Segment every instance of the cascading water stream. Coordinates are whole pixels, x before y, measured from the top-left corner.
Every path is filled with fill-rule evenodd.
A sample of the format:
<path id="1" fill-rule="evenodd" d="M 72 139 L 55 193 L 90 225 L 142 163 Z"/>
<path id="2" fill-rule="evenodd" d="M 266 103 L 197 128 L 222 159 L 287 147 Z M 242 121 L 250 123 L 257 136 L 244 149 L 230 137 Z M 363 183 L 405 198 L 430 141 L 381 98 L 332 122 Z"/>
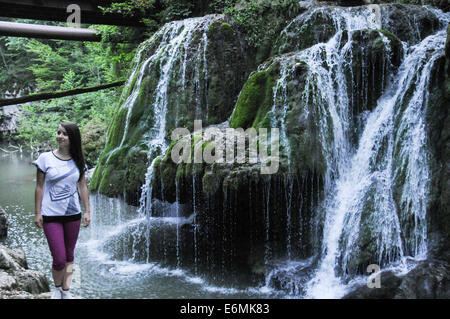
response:
<path id="1" fill-rule="evenodd" d="M 168 147 L 166 140 L 166 116 L 168 104 L 168 94 L 169 84 L 174 68 L 175 64 L 180 56 L 184 56 L 183 64 L 181 69 L 183 81 L 186 81 L 186 65 L 188 62 L 186 54 L 182 55 L 182 51 L 187 52 L 189 51 L 194 32 L 202 32 L 203 36 L 198 49 L 198 56 L 195 62 L 198 65 L 203 61 L 203 68 L 200 70 L 198 66 L 195 77 L 195 81 L 199 83 L 200 73 L 206 73 L 206 64 L 204 59 L 199 58 L 205 55 L 207 42 L 205 38 L 207 29 L 211 23 L 218 19 L 218 16 L 209 16 L 202 18 L 194 18 L 170 23 L 166 25 L 166 33 L 171 35 L 159 45 L 162 50 L 158 50 L 153 56 L 159 57 L 163 54 L 165 59 L 160 68 L 160 77 L 155 91 L 156 97 L 152 107 L 155 111 L 155 124 L 152 131 L 156 131 L 156 135 L 150 133 L 147 139 L 149 165 L 142 188 L 139 211 L 140 214 L 147 216 L 146 227 L 146 246 L 147 262 L 149 261 L 150 255 L 150 233 L 152 210 L 152 197 L 153 167 L 158 155 L 164 153 Z M 180 225 L 177 222 L 177 265 L 180 265 L 179 245 L 180 245 L 179 229 Z M 196 116 L 202 102 L 197 98 Z M 204 74 L 201 77 L 206 78 Z"/>
<path id="2" fill-rule="evenodd" d="M 426 257 L 426 224 L 425 217 L 429 174 L 425 147 L 424 112 L 426 105 L 427 86 L 433 64 L 442 55 L 445 42 L 445 32 L 441 31 L 436 34 L 428 37 L 415 46 L 404 50 L 405 56 L 397 74 L 384 94 L 378 101 L 377 106 L 367 119 L 356 153 L 338 147 L 342 154 L 351 161 L 338 163 L 337 168 L 339 172 L 336 182 L 329 192 L 322 205 L 326 215 L 322 247 L 322 256 L 315 276 L 308 284 L 307 297 L 318 298 L 338 298 L 344 296 L 346 284 L 342 281 L 354 252 L 359 250 L 357 241 L 359 236 L 361 217 L 369 204 L 370 198 L 375 203 L 369 214 L 376 239 L 378 262 L 388 264 L 405 256 L 405 250 L 412 251 L 412 257 L 421 258 Z M 407 166 L 408 175 L 402 194 L 402 201 L 413 204 L 414 208 L 407 212 L 397 212 L 392 193 L 392 187 L 394 180 L 392 173 L 396 174 L 407 162 L 412 163 Z M 404 246 L 401 239 L 401 224 L 398 216 L 405 214 L 414 214 L 414 231 L 412 235 L 414 248 Z M 402 132 L 407 134 L 406 141 L 398 141 L 401 134 L 395 131 L 394 123 L 397 117 L 401 117 Z M 399 148 L 404 157 L 399 166 L 395 167 L 393 161 L 394 148 Z M 413 97 L 408 100 L 406 94 L 413 86 L 414 90 Z M 406 105 L 406 110 L 400 115 L 398 108 L 402 103 Z"/>
<path id="3" fill-rule="evenodd" d="M 280 127 L 280 142 L 287 157 L 289 174 L 292 151 L 288 133 L 290 81 L 295 77 L 293 67 L 300 61 L 305 63 L 305 84 L 302 99 L 305 114 L 314 113 L 313 119 L 317 119 L 318 135 L 327 167 L 322 188 L 317 175 L 303 175 L 300 187 L 303 191 L 299 212 L 293 211 L 295 180 L 287 176 L 282 184 L 285 190 L 286 246 L 287 265 L 284 270 L 312 269 L 313 258 L 301 263 L 295 260 L 296 247 L 305 246 L 300 229 L 291 226 L 291 220 L 298 220 L 300 225 L 309 222 L 307 208 L 315 209 L 318 193 L 323 187 L 326 196 L 318 209 L 325 220 L 319 264 L 313 278 L 306 286 L 306 297 L 340 297 L 345 293 L 347 269 L 354 269 L 354 260 L 359 252 L 358 242 L 365 211 L 375 225 L 372 230 L 377 235 L 374 241 L 378 263 L 386 265 L 405 256 L 426 257 L 426 215 L 429 173 L 425 146 L 424 110 L 427 100 L 427 85 L 433 63 L 442 55 L 445 32 L 434 34 L 412 48 L 404 44 L 403 61 L 394 78 L 385 77 L 382 71 L 380 81 L 385 89 L 374 108 L 362 122 L 357 146 L 351 139 L 349 132 L 354 129 L 351 106 L 357 103 L 349 92 L 355 78 L 353 72 L 355 39 L 360 31 L 377 33 L 382 40 L 385 57 L 381 68 L 390 70 L 391 40 L 380 31 L 381 27 L 369 8 L 333 8 L 332 19 L 336 32 L 330 40 L 291 54 L 273 57 L 280 62 L 280 75 L 273 90 L 271 127 Z M 192 219 L 183 218 L 182 187 L 175 179 L 176 201 L 172 207 L 170 218 L 155 216 L 152 212 L 156 206 L 152 205 L 154 167 L 168 148 L 166 138 L 170 120 L 166 121 L 169 106 L 168 95 L 171 82 L 180 82 L 180 91 L 185 91 L 189 80 L 194 83 L 195 119 L 208 119 L 208 103 L 200 92 L 207 84 L 208 73 L 207 66 L 208 26 L 217 18 L 206 17 L 169 23 L 157 34 L 161 41 L 150 58 L 141 58 L 145 51 L 139 50 L 137 61 L 145 60 L 133 70 L 131 78 L 136 78 L 134 87 L 124 105 L 128 108 L 124 131 L 120 144 L 110 155 L 126 145 L 130 121 L 145 76 L 150 68 L 158 68 L 159 73 L 151 107 L 154 111 L 154 122 L 145 137 L 148 150 L 148 165 L 137 218 L 118 227 L 105 237 L 111 237 L 133 228 L 131 262 L 152 262 L 152 242 L 156 231 L 164 232 L 164 262 L 175 256 L 177 269 L 188 263 L 184 258 L 187 249 L 183 245 L 185 230 L 181 228 L 189 223 L 188 231 L 192 231 L 192 256 L 196 276 L 201 265 L 196 265 L 205 254 L 199 224 L 205 219 L 197 216 L 200 205 L 201 179 L 192 173 L 193 209 Z M 233 241 L 233 231 L 237 229 L 235 216 L 236 198 L 225 188 L 222 214 L 217 221 L 232 230 L 222 232 L 222 253 L 216 263 L 223 278 L 237 256 Z M 264 265 L 272 265 L 278 253 L 272 245 L 273 224 L 277 221 L 270 208 L 276 199 L 270 194 L 278 192 L 268 177 L 263 187 L 263 214 L 261 219 Z M 366 71 L 367 65 L 363 65 L 362 94 L 363 104 L 367 104 L 370 89 Z M 403 222 L 410 219 L 412 213 L 414 226 L 410 233 L 402 234 Z M 401 185 L 400 198 L 395 198 L 392 188 L 395 183 Z M 318 8 L 301 15 L 302 19 L 319 11 L 325 12 L 330 9 Z M 305 296 L 304 291 L 292 284 L 293 294 Z M 116 248 L 123 250 L 129 249 L 123 240 Z M 367 210 L 369 197 L 374 199 L 375 205 Z M 406 97 L 406 91 L 414 86 L 413 95 Z M 397 210 L 398 202 L 409 209 Z M 168 223 L 170 227 L 159 229 L 161 223 Z M 365 56 L 368 49 L 362 47 L 360 53 Z M 174 81 L 174 72 L 180 72 L 179 77 Z M 266 288 L 271 286 L 266 276 Z M 187 51 L 195 52 L 191 58 Z M 403 102 L 404 108 L 396 107 Z M 178 112 L 175 121 L 178 125 Z M 404 176 L 404 182 L 399 181 Z"/>
<path id="4" fill-rule="evenodd" d="M 124 131 L 119 143 L 108 155 L 107 164 L 112 155 L 127 145 L 130 134 L 130 123 L 137 105 L 142 102 L 139 98 L 145 85 L 148 85 L 149 74 L 157 74 L 151 105 L 146 107 L 152 108 L 154 112 L 151 119 L 152 125 L 144 137 L 148 150 L 148 166 L 139 201 L 140 205 L 136 217 L 132 220 L 120 225 L 96 242 L 95 248 L 103 249 L 99 247 L 110 240 L 116 241 L 122 231 L 125 239 L 128 235 L 132 246 L 131 251 L 125 254 L 123 258 L 129 257 L 131 262 L 151 262 L 151 232 L 155 227 L 154 223 L 166 222 L 179 228 L 186 220 L 177 213 L 176 222 L 169 218 L 160 218 L 152 215 L 152 201 L 154 164 L 160 154 L 164 154 L 168 146 L 166 139 L 167 131 L 168 93 L 171 87 L 171 79 L 181 76 L 184 84 L 188 80 L 199 84 L 203 78 L 207 80 L 206 47 L 208 43 L 206 35 L 209 25 L 222 18 L 220 15 L 211 15 L 200 18 L 187 19 L 168 23 L 150 39 L 146 41 L 138 51 L 135 61 L 135 66 L 123 91 L 130 93 L 119 109 L 126 108 L 126 118 L 124 118 Z M 177 266 L 180 266 L 181 256 L 177 248 Z M 186 69 L 195 69 L 194 74 L 186 74 Z M 202 106 L 196 105 L 197 112 L 202 113 Z M 109 249 L 113 248 L 113 254 L 120 249 L 111 245 Z M 177 247 L 180 246 L 180 239 L 177 235 Z M 152 51 L 149 56 L 148 48 L 153 46 Z M 201 41 L 196 40 L 198 34 Z M 199 98 L 197 103 L 203 103 Z M 193 57 L 188 56 L 195 52 Z M 123 240 L 121 246 L 125 245 Z"/>

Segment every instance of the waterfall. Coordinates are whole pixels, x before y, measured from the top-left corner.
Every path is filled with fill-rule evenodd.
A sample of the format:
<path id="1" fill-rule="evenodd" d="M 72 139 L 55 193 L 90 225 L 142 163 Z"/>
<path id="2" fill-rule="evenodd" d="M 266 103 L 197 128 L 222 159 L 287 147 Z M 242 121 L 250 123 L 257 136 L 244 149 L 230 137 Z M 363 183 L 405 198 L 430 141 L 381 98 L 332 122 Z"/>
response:
<path id="1" fill-rule="evenodd" d="M 167 122 L 175 114 L 169 114 L 169 108 L 178 114 L 179 106 L 169 99 L 170 91 L 175 88 L 180 91 L 180 99 L 185 99 L 186 83 L 195 83 L 198 88 L 202 87 L 202 92 L 198 91 L 196 100 L 193 104 L 193 116 L 201 115 L 208 107 L 200 97 L 206 86 L 208 65 L 206 59 L 208 42 L 207 31 L 211 24 L 222 19 L 222 15 L 210 15 L 200 18 L 193 18 L 167 23 L 149 39 L 140 46 L 134 60 L 134 65 L 121 97 L 121 104 L 117 111 L 118 117 L 122 116 L 122 130 L 115 128 L 116 132 L 123 134 L 110 140 L 111 150 L 107 155 L 105 165 L 108 165 L 113 155 L 134 146 L 136 120 L 145 108 L 153 111 L 145 114 L 148 127 L 141 139 L 145 145 L 144 149 L 147 153 L 147 169 L 145 175 L 145 181 L 142 186 L 137 215 L 130 221 L 118 226 L 96 243 L 108 246 L 112 253 L 111 258 L 128 259 L 133 262 L 143 262 L 150 263 L 152 259 L 152 245 L 159 244 L 151 241 L 155 232 L 161 230 L 168 236 L 176 235 L 176 258 L 177 268 L 182 264 L 180 227 L 189 221 L 179 214 L 178 193 L 182 190 L 177 189 L 177 204 L 172 207 L 173 215 L 159 217 L 153 214 L 153 188 L 154 164 L 168 148 L 169 131 L 179 122 Z M 173 253 L 168 247 L 164 247 L 164 257 Z M 123 252 L 113 245 L 123 246 Z"/>
<path id="2" fill-rule="evenodd" d="M 155 99 L 152 107 L 155 111 L 154 117 L 156 121 L 147 137 L 148 157 L 148 163 L 151 163 L 148 167 L 141 193 L 140 206 L 139 210 L 141 215 L 152 216 L 152 195 L 153 167 L 158 155 L 164 154 L 168 147 L 166 140 L 167 129 L 166 126 L 166 119 L 168 104 L 168 90 L 170 86 L 170 81 L 173 76 L 173 72 L 181 72 L 174 67 L 182 55 L 184 57 L 181 69 L 183 83 L 186 83 L 186 67 L 188 63 L 194 63 L 197 67 L 194 81 L 199 82 L 201 77 L 206 78 L 207 74 L 205 56 L 207 47 L 207 40 L 206 33 L 210 24 L 218 19 L 220 16 L 212 15 L 201 18 L 194 18 L 173 22 L 166 24 L 161 31 L 164 35 L 159 47 L 149 60 L 154 61 L 158 61 L 163 55 L 162 61 L 159 66 L 160 70 L 160 77 L 155 92 Z M 194 61 L 188 61 L 187 57 L 187 53 L 191 48 L 194 32 L 202 32 L 202 40 L 199 45 L 198 52 L 198 58 Z M 150 219 L 147 217 L 147 227 L 146 232 L 147 240 L 146 249 L 148 262 L 150 254 Z M 177 265 L 180 266 L 179 243 L 179 225 L 177 222 Z M 197 98 L 196 110 L 195 115 L 198 116 L 200 112 L 201 101 Z M 159 67 L 151 65 L 144 65 L 144 68 Z M 202 61 L 203 67 L 199 68 Z"/>
<path id="3" fill-rule="evenodd" d="M 273 85 L 266 112 L 271 126 L 279 128 L 284 170 L 282 175 L 248 178 L 248 194 L 235 184 L 246 183 L 245 166 L 212 166 L 211 174 L 230 179 L 227 183 L 217 180 L 220 196 L 204 191 L 206 175 L 198 175 L 191 165 L 191 175 L 162 163 L 169 149 L 168 132 L 176 125 L 185 126 L 189 120 L 214 118 L 214 102 L 208 103 L 208 76 L 215 77 L 212 60 L 208 61 L 208 28 L 220 16 L 209 16 L 168 23 L 140 48 L 136 57 L 136 65 L 124 90 L 129 93 L 119 109 L 123 116 L 123 133 L 108 156 L 128 147 L 147 152 L 146 170 L 137 212 L 132 220 L 120 213 L 110 219 L 125 221 L 96 242 L 114 245 L 113 258 L 149 264 L 156 261 L 179 268 L 191 266 L 195 275 L 208 270 L 213 278 L 233 282 L 238 272 L 259 281 L 265 278 L 266 288 L 273 286 L 273 279 L 283 272 L 281 287 L 287 287 L 291 294 L 304 297 L 337 298 L 344 296 L 349 282 L 364 271 L 369 263 L 389 267 L 409 257 L 419 260 L 427 257 L 427 210 L 431 173 L 428 163 L 430 155 L 426 147 L 425 115 L 432 67 L 443 54 L 445 38 L 443 30 L 420 40 L 421 33 L 417 31 L 415 43 L 402 42 L 393 34 L 383 29 L 377 5 L 350 8 L 331 7 L 311 9 L 299 16 L 281 32 L 281 37 L 293 38 L 292 27 L 299 22 L 302 29 L 315 22 L 314 18 L 318 13 L 330 21 L 327 39 L 271 57 L 257 71 L 266 71 L 267 80 L 264 85 Z M 137 125 L 145 127 L 145 135 L 137 142 L 130 143 Z M 154 111 L 138 122 L 139 108 Z M 189 107 L 188 112 L 175 104 L 179 97 Z M 149 98 L 142 107 L 140 97 L 144 89 Z M 450 19 L 436 10 L 435 15 L 445 23 Z M 122 208 L 109 200 L 110 211 Z M 104 200 L 95 199 L 94 206 L 104 206 Z M 250 224 L 248 235 L 240 228 Z M 295 140 L 296 136 L 311 141 Z M 175 98 L 169 93 L 178 92 Z"/>
<path id="4" fill-rule="evenodd" d="M 446 35 L 443 30 L 408 48 L 405 44 L 403 61 L 397 73 L 379 100 L 376 107 L 368 116 L 357 146 L 355 150 L 350 149 L 341 130 L 346 125 L 340 125 L 342 117 L 332 115 L 334 130 L 334 141 L 331 155 L 326 159 L 330 169 L 337 169 L 336 182 L 329 185 L 323 204 L 325 218 L 321 256 L 318 268 L 313 278 L 307 285 L 307 297 L 320 298 L 338 298 L 344 296 L 346 274 L 349 270 L 351 260 L 357 258 L 362 249 L 359 242 L 362 222 L 367 223 L 366 232 L 370 232 L 378 259 L 372 262 L 384 265 L 396 260 L 401 260 L 408 252 L 413 258 L 426 258 L 426 223 L 425 216 L 428 195 L 429 169 L 427 160 L 428 156 L 425 146 L 424 114 L 427 102 L 428 83 L 432 67 L 437 59 L 443 55 Z M 403 186 L 399 213 L 393 195 L 393 185 L 400 182 Z M 413 232 L 404 234 L 405 223 L 413 215 Z M 335 47 L 335 37 L 325 45 Z M 406 176 L 403 181 L 396 181 L 402 172 Z M 334 164 L 331 160 L 340 158 L 350 160 L 339 160 Z M 412 97 L 406 93 L 413 89 Z M 407 238 L 405 242 L 401 242 L 403 237 Z M 346 100 L 343 106 L 349 105 Z M 393 154 L 399 154 L 396 159 Z"/>

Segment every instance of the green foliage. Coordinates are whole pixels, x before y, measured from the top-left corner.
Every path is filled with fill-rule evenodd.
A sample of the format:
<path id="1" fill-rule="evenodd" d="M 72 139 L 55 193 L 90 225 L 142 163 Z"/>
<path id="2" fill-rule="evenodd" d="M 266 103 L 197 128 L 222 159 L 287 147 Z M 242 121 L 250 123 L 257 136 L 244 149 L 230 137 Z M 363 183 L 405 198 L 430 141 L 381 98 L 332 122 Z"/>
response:
<path id="1" fill-rule="evenodd" d="M 20 135 L 16 137 L 27 144 L 36 147 L 47 150 L 53 148 L 57 145 L 55 139 L 57 126 L 59 122 L 67 120 L 67 118 L 56 113 L 52 112 L 46 112 L 45 106 L 39 105 L 23 105 L 22 109 L 28 114 L 22 118 L 19 124 Z"/>
<path id="2" fill-rule="evenodd" d="M 127 17 L 133 17 L 138 14 L 145 15 L 149 10 L 154 8 L 155 0 L 129 0 L 127 1 L 112 3 L 110 7 L 105 7 L 99 6 L 100 10 L 101 8 L 104 13 L 117 13 L 123 15 Z"/>
<path id="3" fill-rule="evenodd" d="M 97 118 L 93 118 L 93 119 L 86 123 L 81 130 L 83 149 L 86 156 L 86 161 L 89 168 L 95 165 L 100 154 L 104 147 L 106 139 L 105 133 L 106 131 L 106 123 Z"/>
<path id="4" fill-rule="evenodd" d="M 31 54 L 23 50 L 24 47 L 28 40 L 23 38 L 1 37 L 0 38 L 0 96 L 5 98 L 8 92 L 11 95 L 15 96 L 20 92 L 27 94 L 33 90 L 35 81 L 32 71 L 28 70 L 27 67 L 32 56 Z"/>
<path id="5" fill-rule="evenodd" d="M 212 0 L 214 1 L 209 1 L 208 6 L 209 11 L 215 13 L 222 13 L 227 9 L 232 7 L 239 1 L 237 0 Z"/>
<path id="6" fill-rule="evenodd" d="M 260 1 L 242 0 L 234 6 L 226 8 L 225 13 L 231 17 L 233 21 L 237 23 L 245 35 L 249 44 L 255 48 L 269 42 L 273 41 L 280 31 L 288 21 L 299 14 L 301 9 L 297 0 L 278 0 L 272 1 L 266 0 Z"/>
<path id="7" fill-rule="evenodd" d="M 0 91 L 4 98 L 8 92 L 14 96 L 33 93 L 51 92 L 98 85 L 116 81 L 127 77 L 137 47 L 146 36 L 141 30 L 134 28 L 98 25 L 90 27 L 97 29 L 102 35 L 102 42 L 88 42 L 64 41 L 7 37 L 0 38 L 0 64 L 2 68 L 0 75 Z M 85 155 L 90 166 L 95 165 L 98 156 L 97 152 L 103 148 L 106 129 L 113 116 L 114 109 L 117 105 L 122 88 L 117 88 L 32 103 L 19 106 L 25 111 L 18 123 L 17 135 L 10 137 L 20 143 L 43 149 L 55 147 L 55 132 L 59 123 L 66 120 L 78 123 L 83 134 L 87 134 Z M 18 22 L 37 23 L 37 21 L 14 20 Z M 54 25 L 59 23 L 45 23 Z"/>
<path id="8" fill-rule="evenodd" d="M 164 9 L 157 14 L 158 17 L 163 23 L 175 20 L 179 20 L 188 18 L 192 16 L 195 5 L 194 1 L 190 0 L 171 0 L 173 1 L 168 1 Z"/>
<path id="9" fill-rule="evenodd" d="M 25 111 L 25 115 L 20 119 L 18 127 L 18 135 L 14 137 L 15 141 L 43 149 L 48 149 L 56 146 L 55 141 L 56 132 L 58 124 L 63 121 L 71 121 L 76 123 L 80 126 L 82 133 L 88 134 L 87 141 L 95 144 L 101 141 L 106 133 L 106 128 L 111 118 L 118 95 L 117 90 L 113 89 L 87 93 L 75 96 L 67 97 L 51 100 L 38 102 L 22 105 L 21 108 Z M 69 79 L 60 86 L 69 88 L 74 83 L 70 82 L 72 72 L 70 72 L 64 78 Z M 85 152 L 87 157 L 98 157 Z M 90 160 L 89 164 L 94 165 L 94 160 Z M 93 149 L 96 153 L 99 150 Z"/>

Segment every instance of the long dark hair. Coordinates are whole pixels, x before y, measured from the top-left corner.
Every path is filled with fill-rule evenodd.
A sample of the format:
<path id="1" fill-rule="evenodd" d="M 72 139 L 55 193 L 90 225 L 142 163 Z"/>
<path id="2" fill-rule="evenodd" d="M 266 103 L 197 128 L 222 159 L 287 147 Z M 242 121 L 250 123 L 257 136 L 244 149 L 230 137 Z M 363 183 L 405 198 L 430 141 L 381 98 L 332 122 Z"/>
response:
<path id="1" fill-rule="evenodd" d="M 85 160 L 83 155 L 80 130 L 78 126 L 74 123 L 70 122 L 63 122 L 59 124 L 67 131 L 69 139 L 70 145 L 69 151 L 72 158 L 75 162 L 79 170 L 80 174 L 79 181 L 80 181 L 84 174 L 85 168 Z"/>

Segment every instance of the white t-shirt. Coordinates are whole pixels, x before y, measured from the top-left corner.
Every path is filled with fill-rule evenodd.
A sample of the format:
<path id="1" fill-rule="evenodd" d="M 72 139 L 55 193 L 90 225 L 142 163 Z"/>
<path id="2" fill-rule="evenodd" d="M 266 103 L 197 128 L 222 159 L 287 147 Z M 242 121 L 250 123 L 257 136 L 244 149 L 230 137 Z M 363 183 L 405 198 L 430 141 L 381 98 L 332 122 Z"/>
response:
<path id="1" fill-rule="evenodd" d="M 68 216 L 82 213 L 81 212 L 77 184 L 79 177 L 79 171 L 74 160 L 73 159 L 63 160 L 57 157 L 52 151 L 41 153 L 37 160 L 32 163 L 37 166 L 38 169 L 45 173 L 45 186 L 41 209 L 41 214 L 44 216 Z"/>

